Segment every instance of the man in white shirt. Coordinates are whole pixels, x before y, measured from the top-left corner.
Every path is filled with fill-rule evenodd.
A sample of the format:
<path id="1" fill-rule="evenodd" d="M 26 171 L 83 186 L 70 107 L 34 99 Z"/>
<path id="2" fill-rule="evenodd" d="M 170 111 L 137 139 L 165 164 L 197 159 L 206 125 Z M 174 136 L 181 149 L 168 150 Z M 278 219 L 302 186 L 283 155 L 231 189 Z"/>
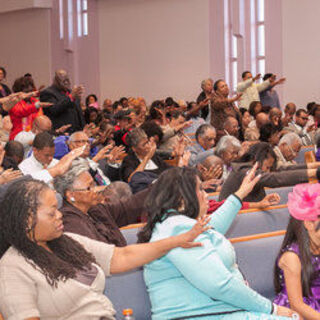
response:
<path id="1" fill-rule="evenodd" d="M 62 158 L 60 161 L 53 158 L 55 149 L 54 144 L 53 136 L 46 132 L 41 133 L 37 134 L 33 142 L 33 152 L 31 156 L 20 163 L 18 167 L 24 175 L 31 175 L 35 179 L 43 181 L 47 183 L 51 183 L 56 176 L 64 174 L 69 168 L 73 160 L 82 154 L 84 148 L 79 148 L 74 150 Z"/>
<path id="2" fill-rule="evenodd" d="M 269 78 L 261 83 L 257 84 L 254 82 L 261 78 L 261 74 L 257 74 L 254 78 L 249 70 L 242 73 L 242 77 L 243 81 L 237 84 L 237 93 L 244 93 L 239 101 L 238 107 L 240 108 L 242 107 L 248 110 L 251 102 L 256 101 L 260 101 L 259 93 L 284 82 L 286 78 L 282 78 L 276 81 L 275 80 L 275 74 L 273 77 Z"/>
<path id="3" fill-rule="evenodd" d="M 99 167 L 99 161 L 107 157 L 107 148 L 101 149 L 93 159 L 89 159 L 90 153 L 90 145 L 89 138 L 85 132 L 81 131 L 78 131 L 73 133 L 67 143 L 70 150 L 74 150 L 80 147 L 84 147 L 83 155 L 81 156 L 87 160 L 90 168 L 90 174 L 92 174 L 95 181 L 98 185 L 108 185 L 112 182 L 110 180 L 103 172 Z"/>
<path id="4" fill-rule="evenodd" d="M 52 129 L 52 123 L 50 119 L 46 116 L 44 115 L 40 115 L 35 118 L 33 122 L 32 127 L 30 131 L 22 131 L 17 134 L 14 139 L 14 140 L 19 142 L 23 145 L 25 157 L 26 157 L 31 148 L 34 139 L 36 135 L 37 134 L 42 132 L 49 131 Z"/>

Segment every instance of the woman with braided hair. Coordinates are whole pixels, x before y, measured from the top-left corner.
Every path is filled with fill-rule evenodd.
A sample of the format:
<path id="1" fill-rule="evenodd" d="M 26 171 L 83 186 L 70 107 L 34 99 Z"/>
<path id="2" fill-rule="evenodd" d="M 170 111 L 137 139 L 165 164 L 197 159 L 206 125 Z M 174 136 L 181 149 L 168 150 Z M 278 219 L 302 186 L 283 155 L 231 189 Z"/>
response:
<path id="1" fill-rule="evenodd" d="M 14 183 L 8 188 L 5 198 L 0 207 L 0 311 L 7 320 L 40 320 L 52 319 L 105 320 L 114 319 L 115 312 L 111 303 L 103 293 L 105 285 L 105 277 L 111 274 L 128 271 L 160 257 L 172 249 L 180 246 L 187 248 L 201 245 L 192 242 L 200 233 L 206 230 L 207 218 L 200 219 L 196 226 L 181 235 L 150 244 L 134 245 L 119 248 L 108 244 L 70 233 L 63 234 L 62 214 L 58 211 L 55 193 L 44 182 L 31 180 Z"/>

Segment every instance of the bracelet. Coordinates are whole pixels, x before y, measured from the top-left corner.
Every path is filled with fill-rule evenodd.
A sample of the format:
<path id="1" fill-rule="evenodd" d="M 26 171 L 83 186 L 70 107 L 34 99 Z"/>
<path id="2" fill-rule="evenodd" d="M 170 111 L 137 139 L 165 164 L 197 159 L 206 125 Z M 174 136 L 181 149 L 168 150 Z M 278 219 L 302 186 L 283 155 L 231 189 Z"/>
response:
<path id="1" fill-rule="evenodd" d="M 233 196 L 236 197 L 241 204 L 242 206 L 242 200 L 234 193 L 233 192 Z"/>

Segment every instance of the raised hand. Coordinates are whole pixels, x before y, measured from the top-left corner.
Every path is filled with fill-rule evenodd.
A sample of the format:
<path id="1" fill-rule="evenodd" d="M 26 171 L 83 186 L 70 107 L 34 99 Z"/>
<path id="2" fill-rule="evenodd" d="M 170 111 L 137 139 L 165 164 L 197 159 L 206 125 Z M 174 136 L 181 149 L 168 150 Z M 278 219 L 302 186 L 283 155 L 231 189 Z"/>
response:
<path id="1" fill-rule="evenodd" d="M 53 103 L 45 102 L 40 102 L 40 107 L 44 108 L 53 106 Z"/>
<path id="2" fill-rule="evenodd" d="M 73 125 L 70 124 L 66 124 L 68 125 L 64 125 L 57 129 L 56 130 L 57 133 L 61 134 L 65 133 L 65 131 Z"/>
<path id="3" fill-rule="evenodd" d="M 185 151 L 181 157 L 180 157 L 178 165 L 180 167 L 184 167 L 188 166 L 191 155 L 191 152 L 189 151 Z"/>
<path id="4" fill-rule="evenodd" d="M 70 167 L 71 167 L 72 161 L 81 156 L 84 151 L 86 147 L 86 145 L 80 147 L 73 150 L 61 158 L 59 162 L 54 166 L 48 170 L 52 177 L 56 177 L 57 176 L 62 175 L 67 172 Z"/>
<path id="5" fill-rule="evenodd" d="M 286 78 L 284 77 L 282 78 L 280 78 L 277 82 L 276 80 L 276 84 L 283 84 L 286 80 Z"/>
<path id="6" fill-rule="evenodd" d="M 260 174 L 256 176 L 255 176 L 258 165 L 258 163 L 255 163 L 252 169 L 248 171 L 242 182 L 242 183 L 239 188 L 235 193 L 235 195 L 239 197 L 241 200 L 245 198 L 252 190 L 256 184 L 259 180 L 261 176 Z"/>
<path id="7" fill-rule="evenodd" d="M 8 169 L 2 172 L 0 176 L 0 184 L 4 184 L 14 180 L 18 178 L 22 177 L 22 174 L 20 170 L 14 170 L 11 168 L 12 169 Z"/>
<path id="8" fill-rule="evenodd" d="M 223 172 L 223 170 L 222 165 L 218 165 L 212 166 L 208 169 L 201 165 L 200 164 L 199 168 L 201 171 L 202 176 L 203 180 L 218 179 L 220 178 Z"/>
<path id="9" fill-rule="evenodd" d="M 241 99 L 241 98 L 243 94 L 244 93 L 240 92 L 235 95 L 235 96 L 231 98 L 231 102 L 235 102 Z"/>
<path id="10" fill-rule="evenodd" d="M 126 152 L 125 151 L 125 147 L 123 146 L 117 146 L 113 148 L 108 155 L 107 153 L 107 159 L 111 162 L 115 162 L 123 159 L 123 155 L 124 156 Z M 113 146 L 113 144 L 110 145 Z"/>
<path id="11" fill-rule="evenodd" d="M 75 98 L 81 98 L 82 95 L 84 91 L 84 87 L 81 85 L 79 86 L 74 86 L 71 92 L 72 97 Z"/>
<path id="12" fill-rule="evenodd" d="M 98 162 L 103 159 L 107 158 L 108 155 L 107 155 L 113 146 L 112 145 L 108 145 L 99 150 L 97 154 L 92 158 L 93 161 Z"/>
<path id="13" fill-rule="evenodd" d="M 212 179 L 204 181 L 201 184 L 202 188 L 206 190 L 207 189 L 209 189 L 217 187 L 217 185 L 221 185 L 223 181 L 222 179 Z"/>
<path id="14" fill-rule="evenodd" d="M 174 157 L 181 157 L 183 156 L 186 145 L 185 141 L 184 143 L 184 138 L 182 137 L 181 136 L 175 145 L 174 144 L 172 155 Z"/>
<path id="15" fill-rule="evenodd" d="M 257 207 L 259 208 L 263 208 L 278 204 L 280 201 L 280 196 L 276 193 L 266 195 L 260 202 L 257 202 Z"/>
<path id="16" fill-rule="evenodd" d="M 197 223 L 195 224 L 191 230 L 178 236 L 179 237 L 181 238 L 181 242 L 179 246 L 183 248 L 190 248 L 202 246 L 202 244 L 198 242 L 193 242 L 200 234 L 205 232 L 210 229 L 211 229 L 211 226 L 207 226 L 211 218 L 209 215 L 205 215 L 197 219 Z"/>
<path id="17" fill-rule="evenodd" d="M 154 155 L 157 148 L 157 146 L 155 142 L 153 137 L 151 137 L 149 141 L 150 145 L 150 149 L 146 156 L 145 157 L 146 160 L 150 160 L 153 156 Z"/>
<path id="18" fill-rule="evenodd" d="M 251 80 L 255 81 L 259 80 L 261 78 L 261 74 L 260 73 L 258 74 Z"/>
<path id="19" fill-rule="evenodd" d="M 86 124 L 83 130 L 89 138 L 90 137 L 92 136 L 95 129 L 96 129 L 94 123 L 88 123 L 90 124 Z"/>

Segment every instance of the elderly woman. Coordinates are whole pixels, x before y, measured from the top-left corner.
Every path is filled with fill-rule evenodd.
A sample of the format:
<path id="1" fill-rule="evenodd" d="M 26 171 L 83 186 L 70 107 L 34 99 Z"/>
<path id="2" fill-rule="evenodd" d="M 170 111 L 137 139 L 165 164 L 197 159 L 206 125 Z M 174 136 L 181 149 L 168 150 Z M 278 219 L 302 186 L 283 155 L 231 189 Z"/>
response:
<path id="1" fill-rule="evenodd" d="M 215 155 L 221 158 L 223 162 L 223 172 L 222 179 L 224 179 L 225 180 L 228 176 L 231 170 L 232 170 L 231 163 L 239 158 L 239 153 L 241 149 L 241 144 L 239 140 L 233 136 L 223 136 L 219 141 L 215 149 Z"/>
<path id="2" fill-rule="evenodd" d="M 203 103 L 201 104 L 203 105 L 201 108 L 201 117 L 206 120 L 210 121 L 210 110 L 209 105 L 213 90 L 213 80 L 210 78 L 206 79 L 201 82 L 201 87 L 202 91 L 197 98 L 197 104 Z"/>
<path id="3" fill-rule="evenodd" d="M 144 211 L 144 200 L 148 191 L 143 191 L 123 201 L 101 203 L 103 196 L 101 192 L 104 187 L 97 187 L 90 173 L 88 164 L 85 159 L 79 159 L 74 161 L 70 170 L 63 175 L 54 180 L 54 186 L 56 191 L 63 196 L 63 207 L 59 210 L 63 213 L 64 231 L 75 233 L 96 240 L 120 246 L 125 246 L 126 242 L 119 228 L 126 225 L 138 222 L 139 218 Z"/>
<path id="4" fill-rule="evenodd" d="M 209 223 L 213 227 L 198 238 L 203 241 L 203 247 L 188 251 L 177 249 L 171 251 L 163 257 L 152 262 L 145 266 L 144 275 L 152 306 L 153 320 L 167 319 L 232 320 L 285 319 L 277 316 L 290 316 L 293 312 L 286 308 L 274 306 L 270 301 L 257 293 L 248 286 L 236 263 L 235 253 L 231 244 L 224 236 L 241 207 L 242 200 L 252 189 L 259 180 L 259 176 L 255 176 L 256 165 L 243 181 L 240 187 L 213 215 Z M 162 174 L 152 188 L 146 202 L 148 213 L 148 222 L 139 235 L 140 242 L 152 242 L 182 233 L 196 223 L 196 219 L 206 214 L 208 205 L 207 196 L 201 187 L 201 183 L 194 169 L 188 168 L 173 168 Z"/>
<path id="5" fill-rule="evenodd" d="M 149 172 L 153 173 L 157 175 L 161 173 L 170 167 L 159 157 L 155 154 L 156 148 L 156 144 L 152 138 L 149 140 L 145 132 L 140 128 L 136 128 L 129 133 L 128 138 L 129 144 L 131 148 L 127 156 L 123 160 L 120 170 L 120 175 L 123 181 L 130 182 L 133 175 L 138 172 Z"/>
<path id="6" fill-rule="evenodd" d="M 32 180 L 13 183 L 8 189 L 5 200 L 1 203 L 0 228 L 0 311 L 6 320 L 40 320 L 59 319 L 114 320 L 115 312 L 111 303 L 107 297 L 103 295 L 106 276 L 131 270 L 160 257 L 171 249 L 181 246 L 185 248 L 200 245 L 192 242 L 205 229 L 206 218 L 199 221 L 195 227 L 183 234 L 150 244 L 128 246 L 120 248 L 71 233 L 67 234 L 63 233 L 62 213 L 58 210 L 55 194 L 44 182 Z"/>

